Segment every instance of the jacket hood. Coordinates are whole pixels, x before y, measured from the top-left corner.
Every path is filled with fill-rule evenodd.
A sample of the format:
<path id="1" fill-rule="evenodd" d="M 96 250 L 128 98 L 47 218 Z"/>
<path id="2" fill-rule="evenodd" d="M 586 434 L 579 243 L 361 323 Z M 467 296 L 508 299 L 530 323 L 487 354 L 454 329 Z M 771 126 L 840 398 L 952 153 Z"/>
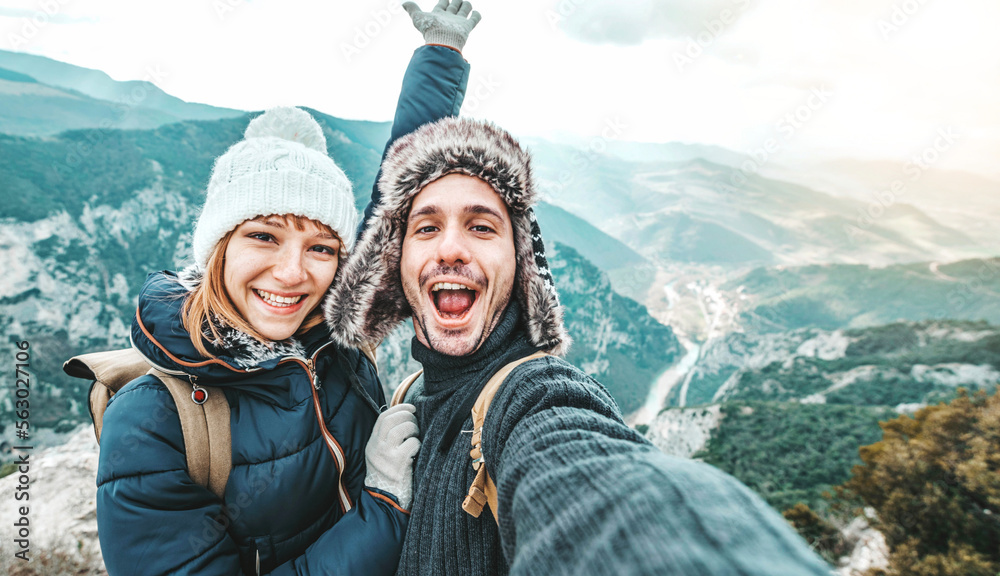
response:
<path id="1" fill-rule="evenodd" d="M 404 295 L 400 275 L 400 259 L 407 218 L 414 198 L 426 185 L 448 174 L 459 173 L 478 178 L 490 185 L 509 208 L 514 232 L 516 263 L 514 294 L 520 303 L 531 344 L 556 355 L 565 354 L 571 342 L 563 324 L 563 313 L 546 259 L 541 233 L 532 208 L 538 196 L 532 173 L 530 155 L 510 134 L 490 123 L 458 118 L 446 118 L 429 124 L 397 140 L 386 155 L 379 184 L 381 199 L 362 238 L 343 268 L 343 273 L 324 309 L 334 339 L 345 346 L 354 347 L 384 339 L 399 323 L 413 314 Z"/>
<path id="2" fill-rule="evenodd" d="M 234 328 L 224 325 L 220 326 L 221 341 L 211 342 L 206 338 L 207 348 L 216 358 L 205 358 L 195 349 L 182 322 L 182 310 L 186 297 L 202 280 L 200 269 L 193 265 L 179 274 L 168 271 L 155 272 L 149 275 L 140 292 L 138 306 L 131 330 L 132 346 L 156 366 L 169 373 L 181 372 L 216 382 L 241 378 L 244 373 L 273 368 L 283 358 L 291 356 L 301 357 L 328 340 L 328 330 L 322 325 L 311 330 L 300 339 L 294 338 L 268 345 Z"/>

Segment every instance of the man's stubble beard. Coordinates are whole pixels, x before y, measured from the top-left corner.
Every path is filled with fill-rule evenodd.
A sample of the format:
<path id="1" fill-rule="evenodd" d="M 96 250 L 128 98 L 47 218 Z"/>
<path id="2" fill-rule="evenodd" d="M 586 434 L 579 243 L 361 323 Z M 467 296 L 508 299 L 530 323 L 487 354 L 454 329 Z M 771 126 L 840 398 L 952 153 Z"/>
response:
<path id="1" fill-rule="evenodd" d="M 457 343 L 459 347 L 451 346 L 453 340 L 448 338 L 449 333 L 460 334 L 461 330 L 452 330 L 440 329 L 438 333 L 442 334 L 441 343 L 438 338 L 432 338 L 426 327 L 425 316 L 434 312 L 430 311 L 418 313 L 419 308 L 413 305 L 413 302 L 409 302 L 413 314 L 412 318 L 416 334 L 422 334 L 423 340 L 428 348 L 434 351 L 445 355 L 457 357 L 470 355 L 479 349 L 496 327 L 510 302 L 512 290 L 506 296 L 488 323 L 484 327 L 475 343 L 471 348 L 466 350 L 463 343 Z M 408 292 L 404 288 L 404 294 Z"/>

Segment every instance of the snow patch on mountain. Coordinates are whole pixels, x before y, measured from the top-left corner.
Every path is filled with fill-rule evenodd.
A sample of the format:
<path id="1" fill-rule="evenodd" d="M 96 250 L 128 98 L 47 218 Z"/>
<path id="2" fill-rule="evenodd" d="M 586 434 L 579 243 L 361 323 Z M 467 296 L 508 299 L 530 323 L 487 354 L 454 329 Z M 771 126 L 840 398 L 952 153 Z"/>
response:
<path id="1" fill-rule="evenodd" d="M 921 382 L 929 382 L 953 387 L 974 385 L 981 388 L 1000 383 L 1000 371 L 990 365 L 976 365 L 953 363 L 943 363 L 932 366 L 918 364 L 913 366 L 911 370 L 912 377 Z"/>

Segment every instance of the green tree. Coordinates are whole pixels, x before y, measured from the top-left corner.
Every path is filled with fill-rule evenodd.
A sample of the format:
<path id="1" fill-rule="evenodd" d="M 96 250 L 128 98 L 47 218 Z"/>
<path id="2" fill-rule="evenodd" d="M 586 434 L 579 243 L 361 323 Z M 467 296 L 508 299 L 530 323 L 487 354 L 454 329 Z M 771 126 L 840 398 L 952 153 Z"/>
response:
<path id="1" fill-rule="evenodd" d="M 972 395 L 960 388 L 957 397 L 949 404 L 930 406 L 919 411 L 912 417 L 904 416 L 882 423 L 883 440 L 859 449 L 863 464 L 853 467 L 853 476 L 840 492 L 842 497 L 856 497 L 877 512 L 874 526 L 884 534 L 890 551 L 890 570 L 872 573 L 898 576 L 996 576 L 1000 570 L 1000 415 L 1000 394 L 987 395 L 983 390 Z"/>

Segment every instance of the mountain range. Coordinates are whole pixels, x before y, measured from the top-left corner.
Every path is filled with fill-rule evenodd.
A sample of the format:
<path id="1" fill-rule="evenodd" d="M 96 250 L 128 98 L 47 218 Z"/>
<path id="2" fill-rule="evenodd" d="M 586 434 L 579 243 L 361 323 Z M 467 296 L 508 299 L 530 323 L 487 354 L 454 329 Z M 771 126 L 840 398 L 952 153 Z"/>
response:
<path id="1" fill-rule="evenodd" d="M 744 172 L 746 157 L 714 147 L 699 145 L 649 145 L 609 142 L 607 153 L 599 154 L 567 145 L 538 141 L 531 147 L 539 160 L 538 176 L 549 201 L 585 219 L 661 266 L 678 263 L 711 264 L 736 269 L 765 265 L 793 266 L 834 263 L 884 265 L 931 260 L 947 261 L 996 255 L 995 217 L 1000 213 L 1000 183 L 976 175 L 927 169 L 915 183 L 902 164 L 878 163 L 878 171 L 865 162 L 846 160 L 825 163 L 814 172 L 786 167 Z M 873 204 L 876 191 L 890 186 L 894 175 L 905 180 L 904 192 L 883 204 Z"/>
<path id="2" fill-rule="evenodd" d="M 165 74 L 151 67 L 145 71 L 146 79 L 138 81 L 115 81 L 103 72 L 72 65 L 35 55 L 0 50 L 0 132 L 8 134 L 33 135 L 51 135 L 70 129 L 89 128 L 119 129 L 152 128 L 181 120 L 210 120 L 240 116 L 242 111 L 186 102 L 164 92 L 152 82 L 164 80 Z"/>

